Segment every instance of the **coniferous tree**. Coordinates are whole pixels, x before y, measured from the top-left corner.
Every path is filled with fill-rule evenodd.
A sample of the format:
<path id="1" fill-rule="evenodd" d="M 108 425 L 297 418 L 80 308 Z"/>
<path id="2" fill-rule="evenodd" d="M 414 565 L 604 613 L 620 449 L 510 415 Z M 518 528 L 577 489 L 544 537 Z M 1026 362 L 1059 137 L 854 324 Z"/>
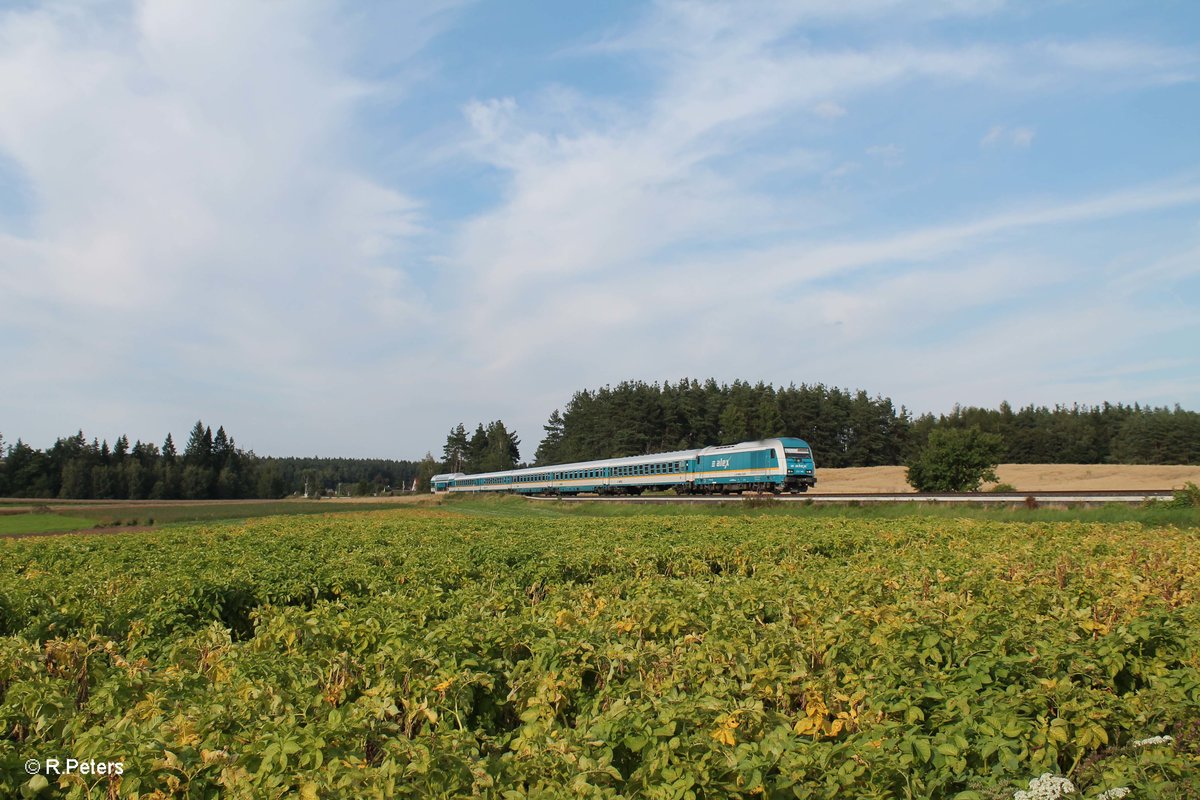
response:
<path id="1" fill-rule="evenodd" d="M 772 391 L 769 396 L 764 396 L 759 402 L 751 436 L 756 439 L 772 438 L 784 435 L 787 430 L 777 401 Z"/>
<path id="2" fill-rule="evenodd" d="M 482 472 L 488 448 L 488 434 L 481 422 L 471 438 L 468 445 L 465 470 L 468 474 Z"/>
<path id="3" fill-rule="evenodd" d="M 547 423 L 543 428 L 545 435 L 535 454 L 535 464 L 540 465 L 546 465 L 558 463 L 564 463 L 558 454 L 561 449 L 565 423 L 557 407 L 551 414 Z"/>
<path id="4" fill-rule="evenodd" d="M 515 432 L 510 433 L 502 421 L 496 420 L 489 424 L 486 433 L 486 448 L 481 467 L 481 472 L 492 472 L 514 469 L 519 459 L 519 440 Z"/>
<path id="5" fill-rule="evenodd" d="M 467 437 L 465 426 L 461 422 L 450 431 L 443 452 L 443 459 L 444 469 L 450 473 L 456 473 L 463 472 L 466 464 L 470 443 Z"/>
<path id="6" fill-rule="evenodd" d="M 211 455 L 212 445 L 211 429 L 206 427 L 201 420 L 197 420 L 190 433 L 183 455 L 184 465 L 207 466 Z"/>
<path id="7" fill-rule="evenodd" d="M 159 470 L 159 474 L 151 491 L 150 497 L 154 499 L 177 499 L 182 497 L 181 467 L 178 462 L 178 455 L 172 434 L 168 432 L 162 447 L 162 460 Z"/>
<path id="8" fill-rule="evenodd" d="M 734 444 L 748 440 L 748 429 L 746 416 L 741 407 L 731 402 L 720 415 L 720 425 L 719 444 Z"/>
<path id="9" fill-rule="evenodd" d="M 212 466 L 219 470 L 225 467 L 233 452 L 233 443 L 228 437 L 222 425 L 219 427 L 212 441 Z"/>

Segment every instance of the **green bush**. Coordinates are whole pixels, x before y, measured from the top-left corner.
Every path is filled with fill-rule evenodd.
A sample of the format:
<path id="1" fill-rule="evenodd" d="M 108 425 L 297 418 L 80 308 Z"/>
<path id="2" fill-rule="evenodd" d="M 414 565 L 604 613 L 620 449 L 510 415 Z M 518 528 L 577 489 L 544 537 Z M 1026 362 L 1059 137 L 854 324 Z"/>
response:
<path id="1" fill-rule="evenodd" d="M 1182 489 L 1175 490 L 1173 494 L 1173 499 L 1166 504 L 1171 508 L 1200 508 L 1200 486 L 1193 482 L 1187 482 Z"/>
<path id="2" fill-rule="evenodd" d="M 908 465 L 906 479 L 916 490 L 926 492 L 954 492 L 977 491 L 983 482 L 998 481 L 995 470 L 1003 450 L 1003 441 L 998 435 L 982 432 L 976 425 L 968 429 L 939 429 L 932 432 L 925 447 Z"/>

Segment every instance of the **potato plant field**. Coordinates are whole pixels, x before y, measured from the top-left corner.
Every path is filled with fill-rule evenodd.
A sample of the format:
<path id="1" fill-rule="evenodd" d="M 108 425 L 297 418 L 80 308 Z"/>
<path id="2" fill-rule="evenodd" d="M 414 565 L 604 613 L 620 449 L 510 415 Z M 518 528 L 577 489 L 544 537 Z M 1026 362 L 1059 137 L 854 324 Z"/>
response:
<path id="1" fill-rule="evenodd" d="M 1195 798 L 1200 790 L 1200 531 L 1133 524 L 1019 523 L 945 519 L 861 520 L 755 515 L 550 519 L 464 516 L 437 509 L 276 518 L 137 533 L 0 541 L 0 797 L 371 798 L 1011 798 L 1044 772 L 1067 777 L 1084 797 Z M 121 774 L 28 774 L 26 761 L 53 758 L 122 763 Z"/>

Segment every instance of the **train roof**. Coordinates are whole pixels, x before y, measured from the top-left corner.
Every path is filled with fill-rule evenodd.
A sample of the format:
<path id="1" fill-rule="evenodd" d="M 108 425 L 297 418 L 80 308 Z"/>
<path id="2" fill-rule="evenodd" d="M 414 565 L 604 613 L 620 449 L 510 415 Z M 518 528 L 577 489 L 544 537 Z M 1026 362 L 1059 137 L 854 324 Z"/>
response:
<path id="1" fill-rule="evenodd" d="M 598 466 L 622 466 L 659 463 L 665 461 L 686 460 L 702 455 L 713 455 L 747 449 L 755 449 L 770 446 L 780 443 L 787 447 L 808 447 L 804 440 L 792 437 L 777 437 L 768 439 L 743 442 L 730 445 L 720 445 L 697 449 L 674 451 L 625 457 L 531 467 L 494 472 L 467 474 L 459 473 L 436 476 L 432 479 L 485 478 L 512 475 L 538 474 L 549 471 L 558 472 L 594 468 Z"/>

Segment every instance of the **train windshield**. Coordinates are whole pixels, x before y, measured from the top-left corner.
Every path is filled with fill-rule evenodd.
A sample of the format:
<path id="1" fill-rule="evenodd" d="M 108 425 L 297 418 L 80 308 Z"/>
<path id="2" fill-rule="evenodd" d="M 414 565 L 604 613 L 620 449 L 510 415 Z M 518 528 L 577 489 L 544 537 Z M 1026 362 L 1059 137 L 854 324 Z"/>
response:
<path id="1" fill-rule="evenodd" d="M 786 457 L 792 459 L 812 459 L 812 454 L 811 449 L 807 448 L 790 448 L 785 450 Z"/>

